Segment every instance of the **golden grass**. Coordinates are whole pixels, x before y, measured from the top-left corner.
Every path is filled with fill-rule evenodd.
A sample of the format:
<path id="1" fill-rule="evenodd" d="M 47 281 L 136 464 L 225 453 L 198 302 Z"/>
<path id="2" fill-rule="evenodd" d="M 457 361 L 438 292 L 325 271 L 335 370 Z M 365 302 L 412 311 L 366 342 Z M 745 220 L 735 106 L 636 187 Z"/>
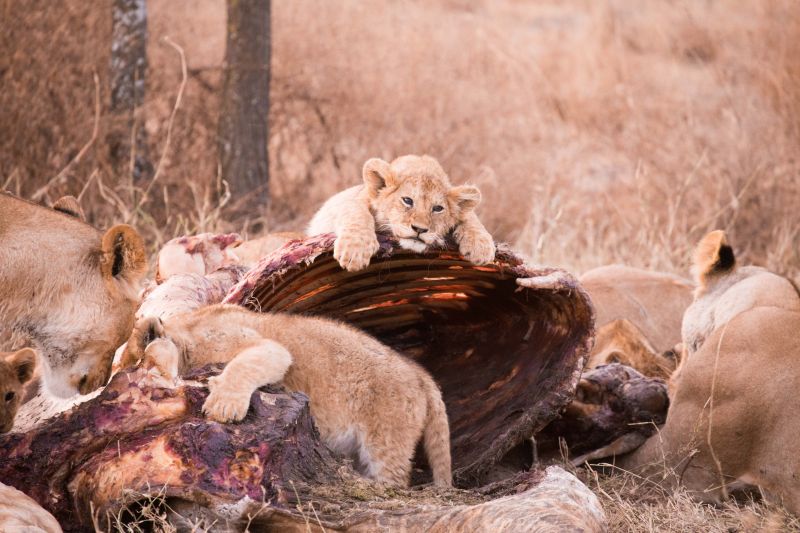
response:
<path id="1" fill-rule="evenodd" d="M 68 0 L 57 10 L 31 0 L 22 3 L 0 2 L 9 24 L 0 41 L 0 66 L 5 88 L 0 97 L 0 127 L 11 134 L 0 139 L 0 180 L 10 189 L 29 196 L 61 171 L 92 135 L 95 72 L 99 74 L 102 100 L 100 134 L 85 157 L 42 195 L 51 201 L 64 193 L 82 193 L 90 218 L 100 226 L 125 217 L 136 224 L 154 245 L 177 233 L 211 229 L 249 231 L 258 220 L 268 229 L 300 229 L 327 195 L 359 180 L 361 164 L 369 157 L 426 152 L 438 157 L 455 181 L 471 181 L 481 186 L 486 200 L 480 211 L 492 233 L 539 261 L 579 270 L 616 261 L 685 273 L 689 248 L 710 228 L 726 228 L 744 259 L 795 276 L 800 269 L 798 206 L 800 202 L 800 6 L 791 0 L 696 2 L 585 0 L 526 2 L 461 0 L 378 2 L 298 0 L 274 5 L 271 160 L 273 203 L 262 212 L 241 214 L 235 197 L 220 208 L 216 199 L 224 187 L 217 173 L 214 133 L 224 32 L 223 2 L 150 1 L 150 82 L 143 123 L 149 135 L 151 161 L 161 157 L 180 79 L 180 58 L 162 39 L 167 35 L 185 50 L 190 77 L 155 193 L 156 198 L 127 214 L 98 194 L 100 183 L 128 206 L 137 204 L 143 188 L 110 168 L 107 139 L 121 126 L 108 112 L 108 1 L 94 5 Z"/>
<path id="2" fill-rule="evenodd" d="M 780 506 L 743 497 L 740 501 L 729 501 L 717 506 L 697 503 L 682 489 L 669 493 L 650 482 L 644 480 L 629 472 L 616 471 L 611 475 L 605 475 L 589 469 L 579 469 L 576 473 L 599 498 L 607 517 L 609 530 L 618 533 L 628 532 L 635 533 L 647 532 L 658 533 L 693 533 L 701 531 L 705 533 L 771 533 L 800 531 L 800 521 Z"/>

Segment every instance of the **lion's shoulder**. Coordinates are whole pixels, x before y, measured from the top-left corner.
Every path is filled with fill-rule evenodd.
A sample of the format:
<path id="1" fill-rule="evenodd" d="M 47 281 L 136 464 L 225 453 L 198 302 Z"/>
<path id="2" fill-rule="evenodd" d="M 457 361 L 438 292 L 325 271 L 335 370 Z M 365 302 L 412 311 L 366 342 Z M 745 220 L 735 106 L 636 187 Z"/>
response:
<path id="1" fill-rule="evenodd" d="M 668 350 L 680 341 L 681 317 L 692 300 L 693 285 L 689 280 L 670 273 L 645 270 L 623 265 L 608 265 L 589 270 L 578 279 L 590 296 L 595 307 L 597 328 L 623 318 L 636 326 L 658 351 Z"/>

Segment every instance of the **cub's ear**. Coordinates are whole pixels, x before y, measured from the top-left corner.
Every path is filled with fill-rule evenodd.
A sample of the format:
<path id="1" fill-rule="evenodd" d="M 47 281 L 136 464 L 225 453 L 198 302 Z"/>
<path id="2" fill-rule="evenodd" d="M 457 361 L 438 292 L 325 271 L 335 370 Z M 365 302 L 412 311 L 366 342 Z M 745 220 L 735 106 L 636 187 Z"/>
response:
<path id="1" fill-rule="evenodd" d="M 477 187 L 470 185 L 463 185 L 451 188 L 449 192 L 449 196 L 456 204 L 461 212 L 464 213 L 468 212 L 476 208 L 479 204 L 481 200 L 481 192 Z"/>
<path id="2" fill-rule="evenodd" d="M 697 285 L 702 288 L 707 284 L 710 277 L 731 271 L 735 265 L 735 257 L 732 247 L 728 244 L 725 232 L 721 230 L 716 230 L 709 233 L 701 239 L 696 248 L 694 253 L 692 271 Z"/>
<path id="3" fill-rule="evenodd" d="M 101 263 L 101 269 L 105 277 L 132 283 L 138 282 L 145 274 L 147 266 L 146 256 L 143 241 L 134 228 L 125 224 L 119 224 L 108 230 L 103 236 L 101 246 L 103 257 Z"/>
<path id="4" fill-rule="evenodd" d="M 682 361 L 684 356 L 684 352 L 683 343 L 679 343 L 667 350 L 662 353 L 662 357 L 668 360 L 674 361 L 677 367 Z"/>
<path id="5" fill-rule="evenodd" d="M 165 333 L 162 321 L 157 317 L 143 317 L 137 321 L 125 348 L 120 360 L 120 368 L 126 368 L 135 365 L 144 355 L 145 350 L 154 340 L 165 337 Z"/>
<path id="6" fill-rule="evenodd" d="M 375 197 L 379 191 L 385 187 L 394 185 L 395 179 L 389 163 L 379 158 L 371 158 L 364 164 L 362 172 L 363 180 L 370 197 Z"/>
<path id="7" fill-rule="evenodd" d="M 132 339 L 138 348 L 143 350 L 151 343 L 155 340 L 164 337 L 165 333 L 161 319 L 157 317 L 144 317 L 138 321 L 134 329 Z"/>
<path id="8" fill-rule="evenodd" d="M 24 384 L 31 380 L 36 366 L 36 352 L 30 348 L 25 348 L 6 356 L 5 361 L 9 364 L 19 380 L 20 384 Z"/>
<path id="9" fill-rule="evenodd" d="M 74 196 L 68 195 L 60 198 L 51 206 L 55 210 L 76 218 L 82 221 L 86 221 L 85 215 L 77 199 Z"/>

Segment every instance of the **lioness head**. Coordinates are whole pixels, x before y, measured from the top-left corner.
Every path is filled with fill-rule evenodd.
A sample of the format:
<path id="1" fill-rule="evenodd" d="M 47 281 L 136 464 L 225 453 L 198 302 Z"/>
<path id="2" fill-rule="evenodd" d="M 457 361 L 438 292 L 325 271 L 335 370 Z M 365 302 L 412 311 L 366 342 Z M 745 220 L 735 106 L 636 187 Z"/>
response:
<path id="1" fill-rule="evenodd" d="M 81 267 L 87 270 L 64 278 L 64 291 L 58 304 L 61 311 L 50 316 L 46 323 L 38 325 L 37 337 L 43 340 L 45 365 L 43 371 L 47 388 L 57 396 L 68 397 L 78 392 L 86 394 L 105 384 L 108 379 L 115 350 L 127 339 L 134 325 L 134 316 L 138 300 L 139 282 L 145 273 L 147 264 L 143 242 L 137 232 L 130 226 L 122 224 L 111 228 L 102 237 L 100 249 L 92 252 Z"/>
<path id="2" fill-rule="evenodd" d="M 605 364 L 618 363 L 631 367 L 649 377 L 658 377 L 668 379 L 676 367 L 678 359 L 672 352 L 658 353 L 653 347 L 642 331 L 627 319 L 619 319 L 606 324 L 598 329 L 595 344 L 587 364 L 587 369 L 594 368 Z"/>
<path id="3" fill-rule="evenodd" d="M 690 357 L 699 350 L 707 338 L 715 331 L 724 326 L 735 316 L 756 307 L 774 307 L 800 312 L 800 293 L 789 280 L 761 267 L 737 265 L 737 259 L 724 231 L 717 230 L 709 233 L 701 239 L 695 250 L 692 269 L 697 286 L 693 302 L 684 313 L 682 325 L 682 339 L 686 356 Z"/>
<path id="4" fill-rule="evenodd" d="M 388 230 L 398 239 L 401 246 L 412 251 L 421 252 L 429 247 L 443 244 L 446 236 L 462 219 L 464 215 L 476 208 L 482 198 L 478 188 L 470 185 L 452 187 L 446 173 L 433 157 L 409 155 L 397 158 L 390 163 L 376 158 L 368 160 L 363 167 L 363 180 L 375 215 L 377 231 Z"/>
<path id="5" fill-rule="evenodd" d="M 0 352 L 0 434 L 11 430 L 24 390 L 24 386 L 32 379 L 36 363 L 36 355 L 33 349 L 24 348 L 18 351 L 7 353 Z"/>

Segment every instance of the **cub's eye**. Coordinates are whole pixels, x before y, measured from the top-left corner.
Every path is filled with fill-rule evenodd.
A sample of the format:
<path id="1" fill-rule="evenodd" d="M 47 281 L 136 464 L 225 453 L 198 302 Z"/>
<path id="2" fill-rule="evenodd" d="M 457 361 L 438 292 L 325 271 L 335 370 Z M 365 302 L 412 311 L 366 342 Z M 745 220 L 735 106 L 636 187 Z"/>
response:
<path id="1" fill-rule="evenodd" d="M 413 201 L 411 198 L 407 197 L 402 197 L 401 199 L 404 204 L 409 207 L 412 207 L 414 202 Z"/>
<path id="2" fill-rule="evenodd" d="M 14 398 L 15 397 L 15 393 L 12 391 L 8 392 L 7 392 L 5 396 L 5 401 L 7 402 L 11 402 Z"/>
<path id="3" fill-rule="evenodd" d="M 443 211 L 444 209 L 444 207 L 440 205 L 435 205 L 431 208 L 434 213 L 438 213 Z"/>

